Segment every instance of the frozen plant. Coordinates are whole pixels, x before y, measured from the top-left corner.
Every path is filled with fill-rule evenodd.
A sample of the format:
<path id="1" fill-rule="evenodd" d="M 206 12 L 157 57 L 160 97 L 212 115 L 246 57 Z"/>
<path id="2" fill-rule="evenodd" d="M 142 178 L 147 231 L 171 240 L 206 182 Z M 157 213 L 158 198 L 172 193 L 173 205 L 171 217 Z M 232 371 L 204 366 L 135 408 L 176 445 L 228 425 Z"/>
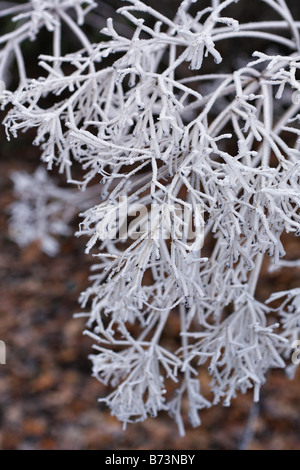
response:
<path id="1" fill-rule="evenodd" d="M 79 209 L 87 209 L 94 199 L 94 189 L 86 191 L 83 195 L 75 190 L 59 188 L 49 176 L 46 170 L 42 167 L 38 167 L 34 174 L 30 176 L 27 172 L 15 171 L 10 175 L 14 185 L 14 191 L 17 198 L 15 202 L 10 205 L 10 237 L 22 247 L 24 247 L 35 241 L 39 242 L 41 250 L 50 256 L 55 256 L 59 250 L 59 243 L 56 236 L 68 236 L 72 233 L 69 225 L 73 217 L 77 214 Z"/>
<path id="2" fill-rule="evenodd" d="M 300 65 L 300 22 L 293 18 L 293 2 L 282 0 L 257 0 L 259 5 L 266 5 L 270 16 L 276 14 L 278 19 L 245 23 L 238 21 L 247 0 L 182 1 L 172 20 L 140 0 L 130 0 L 118 11 L 131 25 L 132 35 L 122 35 L 109 18 L 100 43 L 92 43 L 80 27 L 86 11 L 94 5 L 91 1 L 33 1 L 4 10 L 3 14 L 13 14 L 17 29 L 1 37 L 0 70 L 4 79 L 10 55 L 15 53 L 20 79 L 15 91 L 2 91 L 3 106 L 10 105 L 4 122 L 8 136 L 32 128 L 36 129 L 35 144 L 42 147 L 42 159 L 50 170 L 55 165 L 84 191 L 94 182 L 93 193 L 98 195 L 97 203 L 83 212 L 78 234 L 89 236 L 86 252 L 92 250 L 100 262 L 93 266 L 92 284 L 80 297 L 84 312 L 77 315 L 87 317 L 87 334 L 94 338 L 93 375 L 102 382 L 113 387 L 113 391 L 102 399 L 124 424 L 157 415 L 160 410 L 167 410 L 176 420 L 180 433 L 184 433 L 183 407 L 193 427 L 200 424 L 199 410 L 221 402 L 228 406 L 237 393 L 253 388 L 255 401 L 270 369 L 284 366 L 291 352 L 291 341 L 299 338 L 299 289 L 274 294 L 264 303 L 256 298 L 255 293 L 265 255 L 269 255 L 272 269 L 279 269 L 285 255 L 282 237 L 285 233 L 300 235 L 299 147 L 300 89 L 296 76 Z M 34 37 L 43 25 L 53 34 L 53 55 L 40 54 L 41 77 L 29 79 L 21 47 L 23 39 Z M 123 211 L 124 201 L 132 207 L 146 207 L 148 212 L 134 229 L 135 237 L 112 237 L 113 225 Z M 222 65 L 222 44 L 245 41 L 246 37 L 261 47 L 242 64 Z M 61 23 L 70 28 L 82 45 L 78 52 L 61 55 Z M 198 373 L 203 364 L 211 376 L 212 402 L 202 395 Z M 194 238 L 189 240 L 179 215 L 180 210 L 188 209 L 193 215 Z M 161 207 L 154 224 L 145 224 L 154 205 Z M 168 338 L 168 330 L 179 321 L 178 340 Z M 73 165 L 81 165 L 82 179 L 73 177 Z M 271 302 L 283 297 L 282 307 L 271 306 Z M 55 198 L 69 199 L 57 190 Z M 169 238 L 160 236 L 162 225 Z M 77 22 L 69 8 L 77 13 Z"/>

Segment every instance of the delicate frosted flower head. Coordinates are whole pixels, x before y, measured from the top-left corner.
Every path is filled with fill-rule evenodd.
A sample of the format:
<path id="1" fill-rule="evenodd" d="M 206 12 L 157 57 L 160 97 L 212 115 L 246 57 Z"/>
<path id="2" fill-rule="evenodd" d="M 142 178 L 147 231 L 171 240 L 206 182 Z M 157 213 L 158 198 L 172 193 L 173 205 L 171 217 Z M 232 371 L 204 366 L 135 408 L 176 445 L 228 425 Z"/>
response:
<path id="1" fill-rule="evenodd" d="M 139 0 L 132 0 L 118 11 L 132 27 L 128 35 L 119 33 L 117 24 L 110 18 L 102 32 L 107 40 L 92 44 L 68 12 L 68 8 L 75 10 L 79 24 L 94 2 L 62 1 L 33 2 L 19 13 L 27 26 L 6 38 L 0 61 L 0 78 L 7 64 L 8 52 L 16 56 L 20 79 L 19 87 L 9 95 L 11 106 L 4 121 L 8 135 L 17 135 L 20 130 L 36 129 L 35 145 L 41 146 L 42 158 L 50 170 L 56 166 L 74 183 L 73 164 L 82 166 L 82 179 L 75 182 L 89 195 L 84 204 L 76 199 L 82 218 L 78 234 L 88 236 L 86 252 L 92 252 L 100 261 L 93 267 L 92 284 L 81 296 L 83 316 L 88 317 L 87 332 L 96 343 L 92 357 L 94 377 L 116 389 L 104 400 L 123 423 L 142 420 L 167 409 L 183 434 L 182 399 L 187 395 L 189 406 L 188 416 L 193 426 L 200 425 L 199 410 L 211 405 L 201 392 L 197 366 L 207 366 L 215 404 L 221 401 L 227 406 L 236 394 L 252 388 L 257 401 L 269 368 L 284 367 L 290 340 L 299 338 L 298 289 L 274 294 L 269 300 L 285 299 L 278 311 L 278 324 L 271 319 L 272 307 L 256 299 L 255 293 L 264 257 L 268 255 L 274 271 L 286 263 L 283 233 L 300 234 L 299 101 L 292 98 L 299 87 L 297 76 L 300 67 L 299 44 L 299 26 L 284 0 L 261 1 L 279 17 L 276 21 L 242 22 L 235 0 L 212 0 L 209 8 L 202 9 L 201 2 L 184 0 L 172 20 Z M 37 235 L 43 243 L 56 233 L 63 233 L 66 223 L 53 229 L 51 216 L 58 217 L 61 207 L 59 200 L 71 205 L 74 195 L 55 189 L 37 173 L 29 180 L 24 175 L 14 178 L 22 200 L 14 209 L 13 225 L 30 239 Z M 34 79 L 28 78 L 22 56 L 22 41 L 43 27 L 53 32 L 53 54 L 38 57 L 44 74 Z M 235 60 L 227 69 L 221 54 L 221 41 L 237 41 L 245 39 L 266 47 L 239 62 Z M 135 238 L 116 236 L 116 222 L 123 218 L 125 199 L 131 207 L 146 207 L 134 226 Z M 60 47 L 61 25 L 68 26 L 80 42 L 81 50 L 63 56 Z M 191 244 L 178 213 L 178 206 L 191 211 L 194 238 Z M 180 327 L 180 335 L 174 343 L 168 342 L 166 333 L 174 320 Z M 171 397 L 166 390 L 168 380 L 178 384 L 177 392 Z M 237 12 L 236 18 L 227 17 L 228 7 Z M 89 185 L 93 180 L 95 184 L 92 198 Z M 154 205 L 161 210 L 153 217 Z M 170 237 L 156 236 L 167 231 Z M 15 237 L 21 245 L 25 237 Z M 28 211 L 28 202 L 35 210 Z"/>

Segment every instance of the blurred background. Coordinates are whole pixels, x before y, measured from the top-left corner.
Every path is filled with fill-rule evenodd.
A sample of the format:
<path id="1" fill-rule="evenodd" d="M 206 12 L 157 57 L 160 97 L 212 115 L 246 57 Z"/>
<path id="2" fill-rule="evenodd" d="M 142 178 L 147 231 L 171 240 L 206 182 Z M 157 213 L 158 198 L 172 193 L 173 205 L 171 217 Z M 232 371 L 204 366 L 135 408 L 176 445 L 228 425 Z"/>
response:
<path id="1" fill-rule="evenodd" d="M 21 250 L 9 237 L 7 208 L 14 200 L 10 175 L 15 170 L 34 172 L 40 160 L 39 150 L 31 145 L 35 133 L 31 131 L 8 143 L 1 127 L 0 141 L 0 339 L 5 341 L 7 350 L 7 365 L 0 365 L 0 449 L 72 449 L 76 450 L 105 449 L 300 449 L 300 373 L 290 382 L 281 369 L 270 372 L 268 382 L 262 389 L 260 405 L 252 406 L 252 392 L 234 399 L 229 409 L 219 405 L 201 412 L 202 426 L 193 430 L 186 421 L 186 436 L 180 439 L 175 423 L 163 412 L 156 418 L 128 426 L 126 432 L 105 406 L 97 404 L 97 398 L 105 396 L 110 391 L 91 377 L 91 364 L 87 357 L 91 350 L 91 340 L 82 334 L 85 321 L 72 319 L 72 315 L 80 310 L 77 300 L 80 292 L 88 286 L 88 276 L 92 258 L 84 254 L 85 240 L 72 237 L 61 240 L 61 253 L 55 258 L 50 258 L 41 252 L 38 243 L 34 243 Z M 279 272 L 268 273 L 265 264 L 256 296 L 264 301 L 272 291 L 283 290 L 300 286 L 300 269 L 283 269 Z M 91 15 L 86 30 L 97 38 L 96 32 L 104 26 L 106 17 L 115 16 L 115 9 L 124 4 L 119 0 L 99 1 L 99 8 Z M 260 0 L 243 1 L 235 5 L 239 19 L 245 21 L 269 19 L 269 8 Z M 254 48 L 248 41 L 233 41 L 223 45 L 224 66 L 229 68 L 237 56 L 247 56 Z M 146 2 L 169 16 L 173 16 L 180 2 L 155 0 Z M 42 32 L 38 43 L 25 45 L 27 56 L 36 55 L 42 46 L 44 54 L 48 33 Z M 299 250 L 299 239 L 286 236 L 287 259 L 294 259 Z M 209 378 L 203 370 L 200 374 L 203 392 L 209 397 Z M 300 6 L 298 0 L 288 2 L 295 17 L 300 18 Z M 126 34 L 130 26 L 118 18 L 120 31 Z M 66 51 L 71 46 L 72 37 L 65 36 Z M 78 223 L 77 218 L 73 222 L 74 232 Z M 3 23 L 1 33 L 8 27 Z M 174 334 L 178 331 L 174 324 Z"/>

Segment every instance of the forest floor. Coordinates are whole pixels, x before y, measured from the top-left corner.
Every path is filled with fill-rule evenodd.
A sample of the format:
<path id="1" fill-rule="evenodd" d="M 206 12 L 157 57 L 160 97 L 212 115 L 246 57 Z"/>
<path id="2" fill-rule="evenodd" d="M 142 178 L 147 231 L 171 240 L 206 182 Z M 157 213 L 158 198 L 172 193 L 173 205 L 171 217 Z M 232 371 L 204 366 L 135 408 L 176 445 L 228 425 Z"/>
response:
<path id="1" fill-rule="evenodd" d="M 0 365 L 0 449 L 119 449 L 235 449 L 243 447 L 250 449 L 300 449 L 300 373 L 290 382 L 282 369 L 270 372 L 268 381 L 262 389 L 260 405 L 252 407 L 252 391 L 235 399 L 229 409 L 218 405 L 201 412 L 202 425 L 194 430 L 186 422 L 186 436 L 179 437 L 175 423 L 164 412 L 157 419 L 149 419 L 143 423 L 129 425 L 126 431 L 122 430 L 122 426 L 97 399 L 107 393 L 106 388 L 91 377 L 91 363 L 87 357 L 91 350 L 91 340 L 82 334 L 84 320 L 76 320 L 71 316 L 80 309 L 77 300 L 81 291 L 88 286 L 88 275 L 91 258 L 83 254 L 84 239 L 71 238 L 63 241 L 60 254 L 55 258 L 49 258 L 41 252 L 38 245 L 34 244 L 22 250 L 9 239 L 7 224 L 7 206 L 13 201 L 12 186 L 8 174 L 15 169 L 34 171 L 37 160 L 36 150 L 16 144 L 16 151 L 11 155 L 7 144 L 2 141 L 0 164 L 0 230 L 0 339 L 5 341 L 7 349 L 7 365 Z M 279 290 L 299 286 L 300 270 L 288 270 L 268 274 L 265 267 L 259 286 L 258 296 L 264 300 L 272 290 Z M 289 238 L 287 242 L 290 259 L 299 249 L 299 240 Z M 209 381 L 204 371 L 200 375 L 204 391 L 209 389 Z"/>

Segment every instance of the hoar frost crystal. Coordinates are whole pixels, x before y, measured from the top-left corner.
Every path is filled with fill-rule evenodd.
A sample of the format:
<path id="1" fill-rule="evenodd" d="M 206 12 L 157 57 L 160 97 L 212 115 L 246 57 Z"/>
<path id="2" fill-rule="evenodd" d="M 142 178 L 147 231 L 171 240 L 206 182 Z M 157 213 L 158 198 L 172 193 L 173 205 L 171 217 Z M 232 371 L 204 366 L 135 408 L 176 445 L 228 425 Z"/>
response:
<path id="1" fill-rule="evenodd" d="M 286 261 L 282 233 L 300 234 L 299 100 L 293 98 L 300 87 L 296 77 L 300 64 L 300 22 L 295 20 L 292 3 L 284 0 L 261 0 L 276 20 L 243 23 L 238 19 L 246 0 L 183 1 L 172 19 L 139 0 L 130 0 L 117 12 L 126 20 L 128 36 L 118 33 L 118 25 L 109 18 L 98 43 L 92 43 L 81 26 L 97 4 L 91 0 L 32 0 L 23 4 L 0 2 L 0 17 L 12 19 L 12 31 L 0 36 L 0 99 L 7 112 L 4 122 L 8 138 L 33 127 L 36 132 L 35 145 L 39 145 L 49 170 L 57 166 L 70 183 L 76 183 L 82 191 L 58 189 L 41 168 L 32 176 L 21 173 L 12 175 L 21 200 L 12 205 L 11 228 L 13 237 L 22 245 L 39 238 L 42 249 L 52 256 L 59 250 L 55 235 L 68 233 L 68 224 L 77 207 L 83 219 L 78 233 L 89 237 L 86 252 L 92 251 L 100 260 L 93 268 L 92 284 L 80 297 L 87 323 L 87 332 L 96 342 L 91 357 L 94 376 L 114 389 L 103 400 L 124 424 L 157 415 L 160 410 L 167 410 L 176 420 L 180 433 L 184 433 L 182 413 L 183 404 L 192 426 L 200 425 L 199 410 L 221 402 L 228 406 L 237 392 L 253 388 L 255 400 L 270 368 L 284 367 L 291 354 L 291 344 L 300 337 L 299 288 L 273 294 L 264 304 L 255 298 L 255 293 L 264 257 L 270 255 L 270 269 L 279 269 Z M 141 204 L 150 212 L 153 204 L 162 208 L 154 224 L 143 224 L 138 236 L 124 240 L 109 236 L 125 198 L 130 205 Z M 39 55 L 40 77 L 29 78 L 23 50 L 24 42 L 35 39 L 43 28 L 53 37 L 52 55 Z M 222 65 L 222 42 L 239 41 L 249 38 L 264 48 L 230 65 L 231 69 Z M 178 208 L 191 210 L 194 229 L 204 225 L 204 230 L 195 230 L 193 244 L 185 235 L 185 221 L 178 216 Z M 206 366 L 211 377 L 212 403 L 201 394 L 198 368 Z M 62 32 L 66 27 L 75 38 L 80 50 L 66 55 L 62 53 Z M 165 332 L 175 317 L 179 318 L 181 331 L 177 342 L 166 341 Z M 20 80 L 12 92 L 9 83 L 9 68 L 16 63 Z M 81 164 L 82 179 L 75 178 L 71 170 Z M 162 224 L 169 234 L 169 238 L 156 236 Z"/>

